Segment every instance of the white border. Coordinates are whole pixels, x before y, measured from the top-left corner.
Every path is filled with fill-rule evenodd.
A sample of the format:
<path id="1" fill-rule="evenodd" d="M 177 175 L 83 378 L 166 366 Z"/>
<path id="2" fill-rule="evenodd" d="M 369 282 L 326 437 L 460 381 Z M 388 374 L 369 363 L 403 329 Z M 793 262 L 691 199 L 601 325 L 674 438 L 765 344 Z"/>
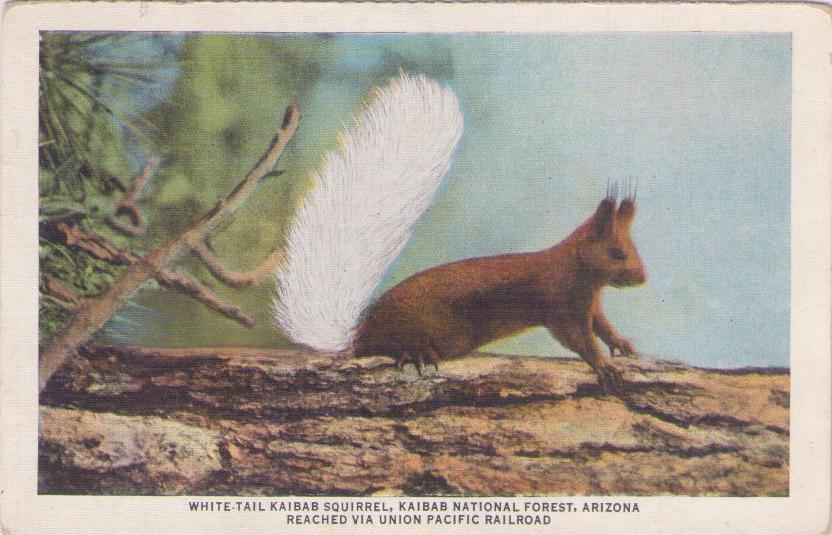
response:
<path id="1" fill-rule="evenodd" d="M 343 533 L 351 528 L 286 526 L 272 514 L 219 513 L 197 514 L 186 512 L 186 497 L 82 497 L 37 495 L 37 179 L 37 48 L 39 30 L 221 31 L 226 32 L 404 31 L 607 32 L 638 31 L 789 32 L 793 34 L 791 397 L 790 497 L 781 498 L 638 497 L 640 514 L 582 514 L 558 516 L 543 533 L 820 533 L 828 529 L 830 490 L 830 305 L 832 298 L 830 207 L 832 203 L 832 70 L 830 66 L 830 10 L 814 4 L 623 4 L 601 5 L 575 4 L 279 4 L 259 3 L 195 4 L 62 2 L 7 5 L 2 31 L 2 181 L 0 185 L 0 461 L 0 518 L 4 533 L 23 534 L 170 533 L 242 532 L 247 533 Z M 480 526 L 477 533 L 535 532 Z M 469 525 L 442 529 L 449 533 L 473 533 L 475 529 Z M 367 533 L 391 531 L 378 525 L 352 528 Z M 427 530 L 422 526 L 395 530 L 416 533 Z"/>

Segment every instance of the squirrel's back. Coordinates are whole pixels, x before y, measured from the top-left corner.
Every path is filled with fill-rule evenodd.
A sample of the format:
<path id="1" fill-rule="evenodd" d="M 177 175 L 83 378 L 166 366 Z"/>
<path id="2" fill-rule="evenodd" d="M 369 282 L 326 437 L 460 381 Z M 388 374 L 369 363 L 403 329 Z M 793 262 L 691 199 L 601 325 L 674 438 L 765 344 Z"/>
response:
<path id="1" fill-rule="evenodd" d="M 540 323 L 546 310 L 545 291 L 546 255 L 537 252 L 472 258 L 439 265 L 414 274 L 384 293 L 368 310 L 360 326 L 354 345 L 354 355 L 429 356 L 435 359 L 466 354 L 492 339 L 509 335 L 530 325 Z"/>
<path id="2" fill-rule="evenodd" d="M 274 321 L 290 339 L 323 352 L 338 353 L 350 348 L 361 317 L 382 277 L 409 239 L 413 225 L 428 206 L 450 165 L 454 149 L 461 135 L 463 119 L 454 92 L 427 77 L 402 74 L 384 87 L 376 90 L 355 120 L 353 127 L 339 139 L 339 148 L 327 155 L 322 167 L 313 177 L 313 185 L 298 211 L 288 233 L 284 262 L 277 276 L 277 291 L 274 304 Z"/>

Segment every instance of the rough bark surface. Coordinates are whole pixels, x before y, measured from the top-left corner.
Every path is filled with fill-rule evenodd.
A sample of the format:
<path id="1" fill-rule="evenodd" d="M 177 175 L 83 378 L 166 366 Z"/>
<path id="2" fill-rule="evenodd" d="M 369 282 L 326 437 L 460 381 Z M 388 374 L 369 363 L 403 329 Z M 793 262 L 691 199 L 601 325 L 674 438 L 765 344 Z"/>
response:
<path id="1" fill-rule="evenodd" d="M 439 495 L 590 494 L 787 495 L 789 475 L 789 374 L 783 369 L 708 370 L 633 358 L 616 358 L 629 384 L 622 398 L 602 395 L 589 368 L 580 360 L 476 355 L 441 363 L 439 371 L 419 377 L 410 365 L 398 372 L 391 358 L 338 359 L 292 350 L 91 347 L 71 359 L 41 394 L 39 489 L 40 493 L 294 495 Z"/>

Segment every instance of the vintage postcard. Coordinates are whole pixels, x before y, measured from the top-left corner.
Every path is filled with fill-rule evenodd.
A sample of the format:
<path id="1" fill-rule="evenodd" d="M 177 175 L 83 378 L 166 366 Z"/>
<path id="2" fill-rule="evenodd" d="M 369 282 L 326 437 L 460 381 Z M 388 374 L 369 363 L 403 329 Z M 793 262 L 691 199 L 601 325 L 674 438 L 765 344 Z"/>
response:
<path id="1" fill-rule="evenodd" d="M 829 530 L 832 135 L 832 12 L 812 4 L 666 4 L 20 3 L 6 7 L 2 31 L 1 420 L 0 523 L 8 535 L 115 533 L 695 533 L 814 534 Z"/>

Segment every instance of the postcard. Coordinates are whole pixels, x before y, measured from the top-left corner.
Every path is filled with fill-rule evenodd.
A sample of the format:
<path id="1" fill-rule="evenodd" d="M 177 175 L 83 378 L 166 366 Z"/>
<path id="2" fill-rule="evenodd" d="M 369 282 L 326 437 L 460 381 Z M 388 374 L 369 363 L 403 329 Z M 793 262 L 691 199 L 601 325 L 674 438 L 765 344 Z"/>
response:
<path id="1" fill-rule="evenodd" d="M 7 6 L 3 19 L 0 354 L 0 524 L 9 535 L 122 533 L 821 533 L 830 528 L 830 444 L 832 88 L 830 11 L 813 4 L 256 3 L 18 3 Z"/>

